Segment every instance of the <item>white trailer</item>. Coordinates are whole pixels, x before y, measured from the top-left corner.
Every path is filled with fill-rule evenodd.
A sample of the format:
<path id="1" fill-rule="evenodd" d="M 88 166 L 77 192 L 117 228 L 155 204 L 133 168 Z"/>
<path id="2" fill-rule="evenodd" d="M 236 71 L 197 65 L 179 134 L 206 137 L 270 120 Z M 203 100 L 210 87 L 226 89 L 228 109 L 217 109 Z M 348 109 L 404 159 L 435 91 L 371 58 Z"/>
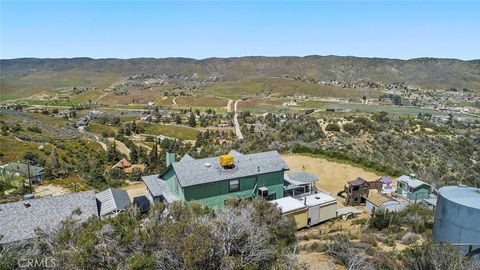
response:
<path id="1" fill-rule="evenodd" d="M 333 197 L 325 193 L 319 192 L 321 193 L 313 194 L 302 197 L 304 204 L 308 209 L 308 218 L 307 225 L 312 226 L 318 224 L 331 219 L 336 218 L 336 212 L 338 207 L 336 198 Z"/>

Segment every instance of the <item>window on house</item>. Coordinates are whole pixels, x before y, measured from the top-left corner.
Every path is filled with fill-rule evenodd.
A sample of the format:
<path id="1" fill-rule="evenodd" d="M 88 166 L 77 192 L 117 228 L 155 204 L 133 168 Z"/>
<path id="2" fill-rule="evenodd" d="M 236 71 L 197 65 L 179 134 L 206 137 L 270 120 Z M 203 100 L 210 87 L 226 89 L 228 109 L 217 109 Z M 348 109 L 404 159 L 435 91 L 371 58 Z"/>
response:
<path id="1" fill-rule="evenodd" d="M 239 185 L 239 180 L 237 179 L 233 180 L 230 180 L 229 183 L 229 192 L 236 192 L 240 190 Z"/>
<path id="2" fill-rule="evenodd" d="M 177 195 L 179 192 L 179 184 L 177 180 L 178 179 L 174 179 L 175 183 L 175 188 Z"/>

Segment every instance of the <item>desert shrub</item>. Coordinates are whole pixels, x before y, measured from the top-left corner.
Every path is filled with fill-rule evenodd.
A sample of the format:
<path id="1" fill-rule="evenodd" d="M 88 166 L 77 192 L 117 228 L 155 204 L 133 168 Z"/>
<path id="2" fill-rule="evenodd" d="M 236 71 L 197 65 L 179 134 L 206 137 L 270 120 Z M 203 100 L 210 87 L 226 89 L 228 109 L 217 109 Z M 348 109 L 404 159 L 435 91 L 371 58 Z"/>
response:
<path id="1" fill-rule="evenodd" d="M 376 240 L 374 235 L 366 233 L 362 233 L 359 238 L 361 242 L 366 243 L 374 247 L 378 246 L 378 244 Z"/>
<path id="2" fill-rule="evenodd" d="M 347 236 L 343 235 L 337 235 L 326 245 L 325 249 L 325 253 L 336 258 L 337 260 L 350 269 L 367 270 L 374 269 L 373 263 L 369 260 L 369 256 L 360 248 L 356 248 L 352 246 Z"/>
<path id="3" fill-rule="evenodd" d="M 410 245 L 414 243 L 421 238 L 420 237 L 418 234 L 410 232 L 407 232 L 401 239 L 401 243 L 405 245 Z"/>
<path id="4" fill-rule="evenodd" d="M 38 133 L 42 133 L 42 131 L 39 127 L 33 126 L 29 127 L 27 127 L 27 130 L 33 132 Z"/>
<path id="5" fill-rule="evenodd" d="M 417 244 L 402 251 L 400 254 L 399 258 L 405 269 L 410 269 L 414 270 L 421 269 L 430 269 L 434 270 L 437 269 L 460 270 L 470 270 L 479 269 L 480 265 L 479 262 L 475 262 L 459 253 L 458 249 L 448 244 L 440 244 L 436 245 L 430 242 L 427 242 L 420 245 Z"/>
<path id="6" fill-rule="evenodd" d="M 340 126 L 336 123 L 330 123 L 326 125 L 325 130 L 328 131 L 333 131 L 337 132 L 340 131 Z"/>
<path id="7" fill-rule="evenodd" d="M 397 226 L 398 225 L 400 224 L 400 219 L 398 213 L 394 212 L 379 210 L 380 211 L 376 211 L 370 220 L 369 226 L 374 229 L 381 230 L 388 228 L 393 225 Z"/>

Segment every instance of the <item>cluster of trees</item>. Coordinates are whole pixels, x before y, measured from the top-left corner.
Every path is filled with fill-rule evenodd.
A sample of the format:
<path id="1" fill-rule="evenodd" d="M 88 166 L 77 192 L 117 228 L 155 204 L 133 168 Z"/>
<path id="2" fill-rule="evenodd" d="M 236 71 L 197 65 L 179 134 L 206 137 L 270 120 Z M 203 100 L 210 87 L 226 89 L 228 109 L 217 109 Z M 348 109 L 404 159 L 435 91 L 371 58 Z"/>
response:
<path id="1" fill-rule="evenodd" d="M 282 217 L 275 206 L 262 199 L 251 202 L 244 202 L 214 210 L 196 204 L 184 203 L 175 203 L 167 206 L 156 203 L 146 216 L 142 216 L 136 209 L 131 208 L 115 217 L 100 220 L 93 218 L 82 224 L 75 223 L 73 219 L 65 221 L 60 229 L 54 233 L 38 231 L 38 238 L 30 243 L 12 244 L 0 251 L 1 266 L 5 269 L 13 269 L 18 267 L 18 261 L 25 259 L 41 259 L 47 257 L 53 258 L 57 269 L 271 269 L 295 269 L 299 268 L 294 251 L 295 243 L 295 224 L 293 220 Z"/>

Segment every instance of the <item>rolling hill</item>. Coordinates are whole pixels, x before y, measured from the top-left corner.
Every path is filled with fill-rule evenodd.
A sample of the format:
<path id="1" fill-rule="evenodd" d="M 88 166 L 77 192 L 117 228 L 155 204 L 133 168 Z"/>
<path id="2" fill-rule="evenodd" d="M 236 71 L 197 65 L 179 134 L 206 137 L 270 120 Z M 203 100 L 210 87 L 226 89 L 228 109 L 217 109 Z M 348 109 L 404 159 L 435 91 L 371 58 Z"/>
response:
<path id="1" fill-rule="evenodd" d="M 149 74 L 181 74 L 189 76 L 196 74 L 200 77 L 217 77 L 224 81 L 237 81 L 252 77 L 284 77 L 313 79 L 317 81 L 326 80 L 337 80 L 343 82 L 372 82 L 387 83 L 400 82 L 417 87 L 430 89 L 435 88 L 465 87 L 480 92 L 480 60 L 465 61 L 454 59 L 422 58 L 405 60 L 378 58 L 347 57 L 337 56 L 307 56 L 305 57 L 253 57 L 211 58 L 199 60 L 184 58 L 168 58 L 102 59 L 80 58 L 43 59 L 31 58 L 7 59 L 0 60 L 1 73 L 0 78 L 1 95 L 3 100 L 13 98 L 27 97 L 40 91 L 50 91 L 65 87 L 78 86 L 104 88 L 127 76 L 144 73 Z"/>

